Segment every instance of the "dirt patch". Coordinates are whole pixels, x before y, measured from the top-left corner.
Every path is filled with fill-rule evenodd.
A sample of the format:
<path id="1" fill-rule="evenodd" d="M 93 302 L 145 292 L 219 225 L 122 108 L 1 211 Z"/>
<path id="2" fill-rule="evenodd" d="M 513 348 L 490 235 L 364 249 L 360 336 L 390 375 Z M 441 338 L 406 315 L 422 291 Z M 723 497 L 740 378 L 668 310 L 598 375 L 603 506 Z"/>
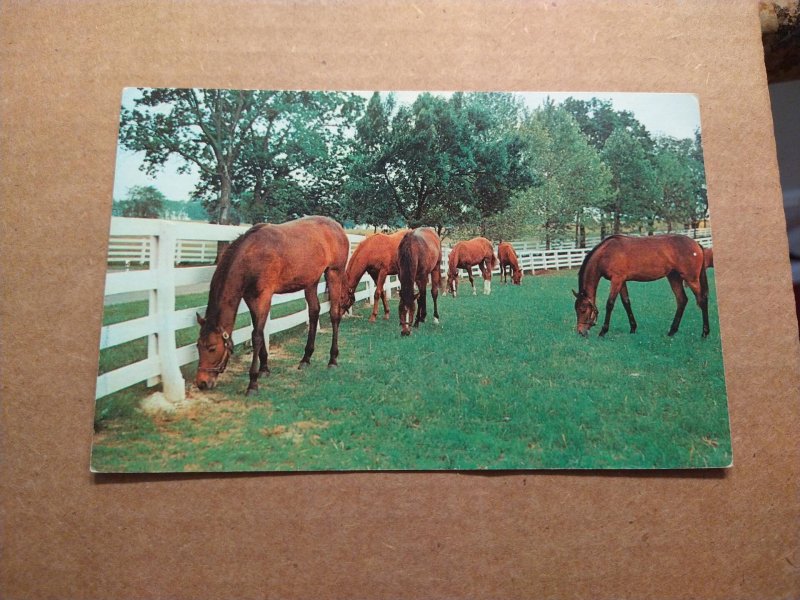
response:
<path id="1" fill-rule="evenodd" d="M 308 433 L 314 430 L 326 429 L 330 423 L 323 421 L 300 421 L 289 425 L 279 425 L 274 427 L 261 429 L 260 433 L 267 437 L 276 437 L 289 440 L 298 445 L 308 439 L 313 443 L 319 440 L 319 435 Z"/>

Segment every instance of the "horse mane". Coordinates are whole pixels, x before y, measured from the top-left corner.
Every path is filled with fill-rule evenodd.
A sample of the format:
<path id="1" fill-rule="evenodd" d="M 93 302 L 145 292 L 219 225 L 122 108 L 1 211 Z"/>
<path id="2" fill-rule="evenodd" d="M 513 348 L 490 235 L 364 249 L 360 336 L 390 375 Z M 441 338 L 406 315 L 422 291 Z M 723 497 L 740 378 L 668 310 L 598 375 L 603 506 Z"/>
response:
<path id="1" fill-rule="evenodd" d="M 585 257 L 581 265 L 578 276 L 579 293 L 584 293 L 584 279 L 585 269 L 591 258 L 597 250 L 606 244 L 609 240 L 617 238 L 624 237 L 620 234 L 614 234 L 607 237 L 595 246 Z"/>
<path id="2" fill-rule="evenodd" d="M 401 297 L 404 304 L 409 305 L 414 301 L 414 293 L 413 289 L 418 257 L 413 250 L 413 242 L 412 238 L 415 234 L 414 229 L 405 234 L 399 246 L 398 251 L 399 276 L 401 285 L 400 290 Z"/>
<path id="3" fill-rule="evenodd" d="M 217 327 L 220 309 L 221 296 L 233 265 L 244 243 L 251 235 L 265 226 L 265 224 L 257 224 L 233 240 L 220 256 L 210 284 L 208 304 L 206 311 L 205 322 L 201 328 L 201 335 L 205 335 Z"/>

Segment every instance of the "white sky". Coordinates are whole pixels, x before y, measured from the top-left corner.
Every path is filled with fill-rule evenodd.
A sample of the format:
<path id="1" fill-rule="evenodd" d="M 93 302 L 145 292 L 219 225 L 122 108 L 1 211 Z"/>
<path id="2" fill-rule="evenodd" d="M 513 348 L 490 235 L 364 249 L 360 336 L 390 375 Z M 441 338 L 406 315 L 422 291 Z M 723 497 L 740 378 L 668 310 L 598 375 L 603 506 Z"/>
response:
<path id="1" fill-rule="evenodd" d="M 587 92 L 518 92 L 529 108 L 537 108 L 549 97 L 558 104 L 570 96 L 580 100 L 595 98 L 611 101 L 615 109 L 631 111 L 653 136 L 666 135 L 678 138 L 691 138 L 700 126 L 699 104 L 696 96 L 689 94 L 621 93 Z M 134 153 L 118 147 L 113 195 L 116 200 L 124 198 L 130 187 L 138 185 L 154 185 L 170 200 L 188 200 L 197 180 L 196 168 L 189 174 L 177 174 L 177 168 L 183 161 L 172 157 L 153 179 L 138 169 L 142 161 L 143 153 Z M 400 91 L 394 93 L 399 103 L 411 103 L 420 92 Z M 131 107 L 133 98 L 137 95 L 135 88 L 128 88 L 124 91 L 122 101 L 124 106 Z M 357 92 L 366 97 L 372 96 L 372 92 Z M 453 92 L 431 92 L 438 95 L 449 95 Z"/>

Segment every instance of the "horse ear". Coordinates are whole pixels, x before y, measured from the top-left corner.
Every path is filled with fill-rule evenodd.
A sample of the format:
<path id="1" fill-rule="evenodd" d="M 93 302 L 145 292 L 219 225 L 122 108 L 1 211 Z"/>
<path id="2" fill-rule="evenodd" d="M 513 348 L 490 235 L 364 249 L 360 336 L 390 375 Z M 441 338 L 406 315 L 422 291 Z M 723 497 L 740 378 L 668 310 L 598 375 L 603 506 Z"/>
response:
<path id="1" fill-rule="evenodd" d="M 198 314 L 200 313 L 196 313 L 196 315 L 197 323 L 201 326 L 203 326 L 205 323 L 205 319 Z"/>

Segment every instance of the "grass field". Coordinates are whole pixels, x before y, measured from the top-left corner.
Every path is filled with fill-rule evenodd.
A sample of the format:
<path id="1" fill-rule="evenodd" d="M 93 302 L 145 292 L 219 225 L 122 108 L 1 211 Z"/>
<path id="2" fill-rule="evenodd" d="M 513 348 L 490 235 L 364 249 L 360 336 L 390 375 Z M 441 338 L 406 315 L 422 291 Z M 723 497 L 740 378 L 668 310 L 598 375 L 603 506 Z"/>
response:
<path id="1" fill-rule="evenodd" d="M 239 351 L 213 392 L 188 391 L 189 404 L 175 413 L 147 416 L 136 407 L 148 391 L 140 385 L 99 401 L 92 468 L 99 471 L 201 471 L 424 469 L 645 468 L 720 467 L 731 463 L 730 437 L 712 270 L 711 275 L 711 337 L 700 339 L 701 315 L 692 298 L 679 332 L 673 339 L 666 336 L 676 306 L 667 281 L 628 285 L 639 328 L 635 335 L 629 334 L 626 315 L 619 302 L 607 337 L 599 338 L 595 327 L 587 340 L 576 335 L 571 288 L 577 287 L 575 271 L 525 278 L 521 287 L 504 286 L 495 278 L 491 295 L 440 298 L 441 325 L 433 325 L 431 306 L 428 320 L 408 338 L 400 338 L 395 296 L 390 320 L 368 324 L 369 306 L 361 303 L 341 327 L 339 369 L 326 369 L 331 329 L 326 315 L 310 369 L 296 370 L 306 338 L 301 328 L 273 337 L 270 358 L 271 376 L 262 380 L 258 395 L 244 399 L 250 355 Z M 603 306 L 608 287 L 602 284 L 597 298 Z M 192 364 L 184 370 L 189 380 L 194 373 Z"/>

